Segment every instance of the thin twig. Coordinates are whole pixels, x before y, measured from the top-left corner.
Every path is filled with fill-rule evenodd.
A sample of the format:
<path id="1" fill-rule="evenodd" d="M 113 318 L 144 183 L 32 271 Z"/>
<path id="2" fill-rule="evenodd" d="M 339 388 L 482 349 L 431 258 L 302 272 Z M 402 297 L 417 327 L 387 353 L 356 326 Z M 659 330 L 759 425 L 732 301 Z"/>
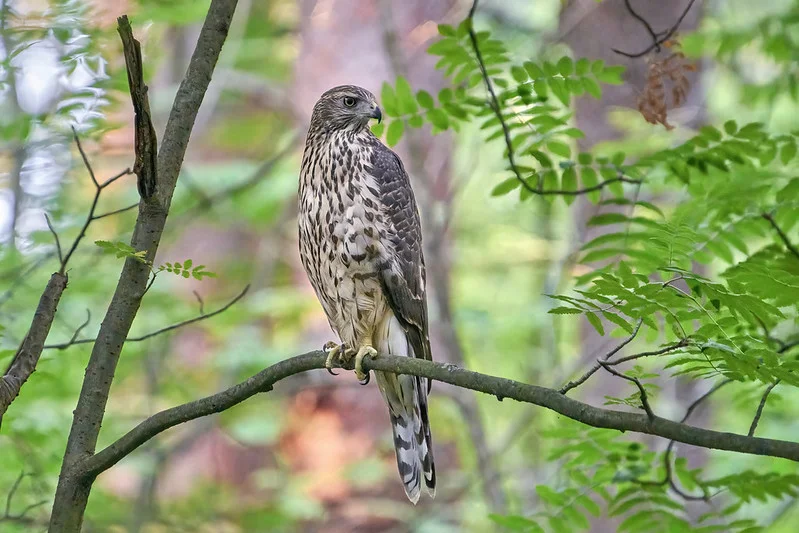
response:
<path id="1" fill-rule="evenodd" d="M 564 394 L 587 381 L 593 374 L 599 370 L 600 364 L 597 362 L 593 367 L 584 374 L 578 380 L 569 382 L 560 389 L 559 393 Z M 642 325 L 643 321 L 639 320 L 630 336 L 612 350 L 602 357 L 602 361 L 607 361 L 631 342 L 637 335 Z"/>
<path id="2" fill-rule="evenodd" d="M 618 54 L 631 58 L 636 58 L 641 57 L 656 49 L 659 51 L 661 45 L 670 39 L 678 29 L 681 24 L 694 3 L 696 0 L 690 0 L 675 24 L 665 32 L 653 33 L 650 26 L 647 24 L 648 30 L 652 36 L 662 36 L 658 38 L 655 38 L 650 46 L 638 53 L 629 53 L 613 48 L 612 51 Z M 631 10 L 629 11 L 640 20 L 643 19 Z"/>
<path id="3" fill-rule="evenodd" d="M 608 362 L 600 360 L 597 360 L 598 364 L 608 372 L 618 377 L 634 383 L 639 391 L 642 406 L 650 420 L 654 420 L 655 416 L 648 401 L 648 397 L 645 389 L 641 382 L 636 378 L 617 371 L 610 366 Z"/>
<path id="4" fill-rule="evenodd" d="M 616 365 L 640 358 L 652 356 L 662 355 L 686 346 L 691 342 L 687 339 L 682 339 L 678 342 L 655 351 L 643 352 L 623 357 L 607 363 L 610 365 Z"/>
<path id="5" fill-rule="evenodd" d="M 83 329 L 88 326 L 91 320 L 91 311 L 87 307 L 87 317 L 85 321 L 76 329 L 70 339 L 69 343 L 75 343 L 78 336 Z"/>
<path id="6" fill-rule="evenodd" d="M 203 313 L 202 310 L 200 315 L 165 327 L 137 337 L 128 337 L 124 342 L 140 342 L 170 331 L 207 319 L 211 318 L 226 311 L 244 297 L 251 286 L 247 285 L 242 291 L 226 304 L 222 307 L 214 311 L 207 313 Z M 74 335 L 70 341 L 64 343 L 45 345 L 43 349 L 52 349 L 63 350 L 75 345 L 95 343 L 97 339 L 83 339 L 75 340 Z"/>
<path id="7" fill-rule="evenodd" d="M 785 233 L 779 225 L 775 221 L 772 214 L 768 213 L 762 213 L 761 217 L 768 221 L 778 234 L 780 238 L 786 246 L 791 253 L 799 260 L 799 249 L 793 244 Z"/>
<path id="8" fill-rule="evenodd" d="M 7 496 L 6 501 L 4 516 L 8 517 L 10 514 L 11 504 L 14 496 L 22 481 L 27 474 L 23 470 L 16 479 L 12 485 Z"/>
<path id="9" fill-rule="evenodd" d="M 202 298 L 199 293 L 195 290 L 194 289 L 193 293 L 198 302 L 199 306 L 199 311 L 201 315 L 204 314 L 204 302 Z"/>
<path id="10" fill-rule="evenodd" d="M 640 22 L 646 29 L 655 44 L 655 50 L 660 53 L 660 45 L 657 41 L 660 35 L 654 31 L 648 21 L 634 10 L 629 0 L 625 0 L 625 4 L 630 14 Z"/>
<path id="11" fill-rule="evenodd" d="M 138 202 L 129 206 L 112 211 L 98 215 L 93 216 L 92 220 L 98 220 L 107 217 L 122 213 L 133 209 L 139 206 Z"/>
<path id="12" fill-rule="evenodd" d="M 88 171 L 92 181 L 97 189 L 102 188 L 96 178 L 95 174 L 88 158 L 82 146 L 80 139 L 74 126 L 72 126 L 73 137 L 74 139 L 85 166 Z"/>
<path id="13" fill-rule="evenodd" d="M 56 244 L 58 257 L 61 268 L 60 272 L 63 273 L 64 263 L 63 255 L 61 246 L 59 238 L 57 233 L 53 226 L 49 216 L 45 213 L 45 217 L 47 225 L 54 238 Z"/>
<path id="14" fill-rule="evenodd" d="M 681 490 L 674 479 L 673 470 L 671 463 L 671 456 L 676 440 L 670 440 L 664 453 L 663 461 L 665 473 L 663 479 L 658 481 L 648 481 L 636 480 L 640 485 L 653 486 L 662 486 L 668 484 L 673 491 L 685 500 L 690 501 L 708 501 L 709 497 L 706 493 L 701 496 L 695 496 L 688 494 Z M 725 379 L 712 387 L 712 388 L 690 404 L 680 422 L 682 425 L 686 422 L 696 408 L 721 388 L 733 382 L 731 379 Z"/>
<path id="15" fill-rule="evenodd" d="M 778 379 L 766 388 L 762 396 L 755 415 L 751 424 L 748 432 L 748 436 L 753 437 L 756 430 L 760 419 L 769 396 L 774 388 L 782 381 Z"/>

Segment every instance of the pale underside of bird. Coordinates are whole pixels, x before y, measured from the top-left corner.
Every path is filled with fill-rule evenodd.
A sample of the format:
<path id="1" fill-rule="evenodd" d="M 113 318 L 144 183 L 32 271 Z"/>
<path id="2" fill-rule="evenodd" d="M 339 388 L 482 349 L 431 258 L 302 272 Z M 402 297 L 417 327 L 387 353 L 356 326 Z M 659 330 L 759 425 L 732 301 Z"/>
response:
<path id="1" fill-rule="evenodd" d="M 381 112 L 372 93 L 357 86 L 338 86 L 324 93 L 314 107 L 301 166 L 299 190 L 299 243 L 301 260 L 332 329 L 338 334 L 342 344 L 328 343 L 328 369 L 337 359 L 347 361 L 354 357 L 357 377 L 365 382 L 369 380 L 362 367 L 363 358 L 385 354 L 431 359 L 425 288 L 425 271 L 419 215 L 408 176 L 399 157 L 374 136 L 369 127 L 370 119 L 381 119 Z M 436 482 L 427 406 L 430 381 L 412 376 L 375 372 L 376 381 L 389 409 L 398 468 L 408 498 L 414 503 L 418 502 L 423 484 L 432 498 Z"/>

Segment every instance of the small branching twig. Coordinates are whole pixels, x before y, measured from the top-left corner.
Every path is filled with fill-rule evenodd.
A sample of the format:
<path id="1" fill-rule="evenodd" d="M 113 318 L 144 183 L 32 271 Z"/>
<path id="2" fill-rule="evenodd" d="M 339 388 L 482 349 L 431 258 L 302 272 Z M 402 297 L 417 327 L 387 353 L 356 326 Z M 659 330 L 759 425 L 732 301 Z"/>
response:
<path id="1" fill-rule="evenodd" d="M 617 371 L 610 366 L 608 362 L 602 360 L 598 360 L 597 363 L 608 372 L 618 377 L 631 382 L 635 384 L 639 391 L 642 408 L 643 408 L 650 420 L 654 420 L 655 415 L 648 401 L 648 396 L 642 383 L 636 378 Z"/>
<path id="2" fill-rule="evenodd" d="M 575 381 L 570 381 L 560 389 L 559 393 L 564 394 L 582 384 L 589 379 L 592 375 L 598 371 L 600 367 L 600 363 L 598 361 L 596 364 L 578 379 Z M 643 321 L 639 320 L 630 336 L 612 350 L 603 356 L 602 360 L 606 362 L 617 353 L 635 339 L 642 325 Z"/>
<path id="3" fill-rule="evenodd" d="M 625 4 L 631 15 L 642 23 L 646 28 L 653 40 L 652 44 L 642 51 L 637 53 L 629 53 L 613 48 L 612 51 L 620 55 L 630 58 L 639 58 L 655 50 L 659 52 L 661 46 L 675 34 L 696 0 L 690 0 L 678 19 L 669 29 L 661 32 L 654 32 L 650 24 L 641 16 L 632 9 L 629 0 L 625 0 Z"/>
<path id="4" fill-rule="evenodd" d="M 636 480 L 640 485 L 653 486 L 662 486 L 668 484 L 673 491 L 682 498 L 687 501 L 708 501 L 710 496 L 706 493 L 701 496 L 694 496 L 686 493 L 679 487 L 674 479 L 673 470 L 671 463 L 671 457 L 676 440 L 670 440 L 664 453 L 663 460 L 665 473 L 663 479 L 658 481 L 646 481 Z M 703 402 L 720 389 L 728 384 L 732 383 L 732 379 L 726 379 L 713 386 L 710 390 L 691 403 L 679 423 L 684 424 L 692 414 Z"/>
<path id="5" fill-rule="evenodd" d="M 756 430 L 764 409 L 769 396 L 774 388 L 781 382 L 778 378 L 777 380 L 768 386 L 764 392 L 759 403 L 756 413 L 751 424 L 748 432 L 748 436 L 753 437 Z"/>
<path id="6" fill-rule="evenodd" d="M 7 495 L 4 513 L 0 518 L 0 522 L 8 521 L 13 522 L 25 522 L 29 521 L 26 516 L 30 511 L 40 506 L 45 504 L 48 500 L 41 501 L 27 505 L 19 514 L 13 514 L 11 511 L 12 501 L 21 483 L 25 477 L 31 475 L 23 471 L 15 480 Z"/>
<path id="7" fill-rule="evenodd" d="M 198 302 L 199 306 L 199 311 L 202 316 L 204 313 L 204 302 L 202 298 L 199 293 L 195 290 L 194 289 L 193 293 Z"/>
<path id="8" fill-rule="evenodd" d="M 242 291 L 226 304 L 222 307 L 214 311 L 208 313 L 204 313 L 202 307 L 198 316 L 170 325 L 137 337 L 128 337 L 124 342 L 140 342 L 170 331 L 204 320 L 211 318 L 226 311 L 244 297 L 251 286 L 247 285 Z M 63 350 L 75 345 L 95 343 L 96 339 L 76 339 L 78 333 L 86 324 L 80 327 L 69 341 L 64 343 L 45 345 L 43 349 L 50 349 Z"/>
<path id="9" fill-rule="evenodd" d="M 58 259 L 60 264 L 62 265 L 61 270 L 63 272 L 64 259 L 62 250 L 59 238 L 57 233 L 53 226 L 49 216 L 45 213 L 45 217 L 48 228 L 52 234 L 54 238 L 56 246 Z"/>

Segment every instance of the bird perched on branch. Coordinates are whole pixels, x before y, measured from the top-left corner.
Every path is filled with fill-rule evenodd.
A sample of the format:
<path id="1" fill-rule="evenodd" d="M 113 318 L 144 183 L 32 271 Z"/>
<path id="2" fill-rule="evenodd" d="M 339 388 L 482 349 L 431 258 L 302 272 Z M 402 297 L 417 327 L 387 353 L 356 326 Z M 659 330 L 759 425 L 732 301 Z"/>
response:
<path id="1" fill-rule="evenodd" d="M 343 343 L 326 343 L 328 370 L 337 361 L 355 360 L 356 375 L 365 385 L 369 380 L 362 367 L 363 358 L 386 354 L 431 359 L 425 287 L 425 270 L 419 214 L 408 176 L 399 157 L 374 136 L 369 127 L 369 119 L 383 119 L 373 94 L 360 87 L 347 85 L 333 88 L 324 93 L 314 106 L 301 166 L 299 190 L 299 243 L 302 262 L 332 328 Z M 375 372 L 377 384 L 389 408 L 398 467 L 407 496 L 414 504 L 418 501 L 423 483 L 429 495 L 434 496 L 436 480 L 427 405 L 430 382 L 418 377 Z"/>

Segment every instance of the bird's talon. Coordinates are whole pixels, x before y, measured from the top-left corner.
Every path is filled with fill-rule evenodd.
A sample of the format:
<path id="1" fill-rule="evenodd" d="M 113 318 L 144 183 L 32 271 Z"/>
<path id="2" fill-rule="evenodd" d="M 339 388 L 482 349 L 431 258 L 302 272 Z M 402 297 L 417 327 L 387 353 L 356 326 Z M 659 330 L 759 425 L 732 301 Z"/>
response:
<path id="1" fill-rule="evenodd" d="M 330 374 L 335 376 L 339 375 L 331 370 L 334 368 L 334 362 L 341 361 L 341 354 L 344 352 L 343 345 L 337 345 L 334 341 L 329 341 L 324 345 L 323 350 L 327 353 L 327 357 L 325 363 L 325 367 Z"/>
<path id="2" fill-rule="evenodd" d="M 356 378 L 364 385 L 369 382 L 369 373 L 363 370 L 363 359 L 368 356 L 372 359 L 377 358 L 377 351 L 371 346 L 366 345 L 360 347 L 358 351 L 355 355 L 355 370 Z"/>

